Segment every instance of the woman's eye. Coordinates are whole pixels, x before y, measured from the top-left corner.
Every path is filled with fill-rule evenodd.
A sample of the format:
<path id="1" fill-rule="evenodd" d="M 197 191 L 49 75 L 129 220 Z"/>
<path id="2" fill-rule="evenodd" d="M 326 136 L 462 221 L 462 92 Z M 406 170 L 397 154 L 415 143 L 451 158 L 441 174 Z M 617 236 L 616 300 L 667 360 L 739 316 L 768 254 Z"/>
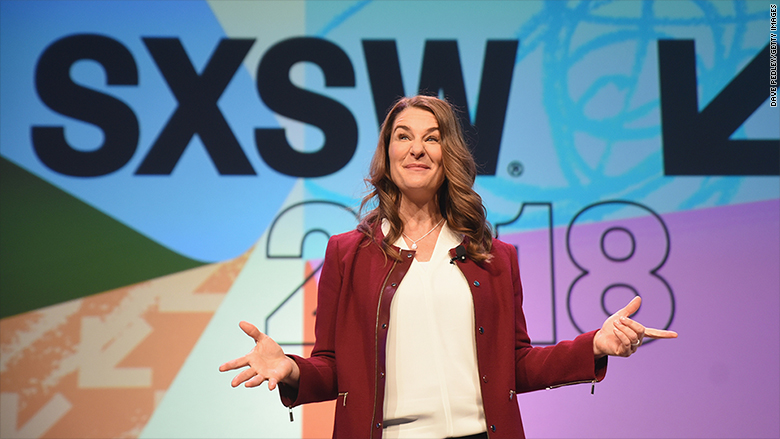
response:
<path id="1" fill-rule="evenodd" d="M 426 141 L 431 142 L 437 142 L 440 140 L 437 137 L 433 136 L 429 136 L 426 140 Z"/>

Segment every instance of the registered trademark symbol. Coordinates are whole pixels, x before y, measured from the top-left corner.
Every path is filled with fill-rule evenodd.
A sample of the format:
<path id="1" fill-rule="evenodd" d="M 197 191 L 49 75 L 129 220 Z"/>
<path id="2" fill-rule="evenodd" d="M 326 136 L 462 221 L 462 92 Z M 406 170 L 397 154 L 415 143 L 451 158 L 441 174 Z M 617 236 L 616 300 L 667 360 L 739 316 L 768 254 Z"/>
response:
<path id="1" fill-rule="evenodd" d="M 514 177 L 518 177 L 522 175 L 524 168 L 521 162 L 517 161 L 513 161 L 508 164 L 507 170 L 510 175 Z"/>

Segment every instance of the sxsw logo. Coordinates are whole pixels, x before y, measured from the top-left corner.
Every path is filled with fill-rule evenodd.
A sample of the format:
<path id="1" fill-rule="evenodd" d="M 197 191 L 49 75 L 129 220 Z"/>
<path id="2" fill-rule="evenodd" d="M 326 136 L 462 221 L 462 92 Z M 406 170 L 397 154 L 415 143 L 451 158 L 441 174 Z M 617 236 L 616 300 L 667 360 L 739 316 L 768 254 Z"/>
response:
<path id="1" fill-rule="evenodd" d="M 776 140 L 729 140 L 729 136 L 767 99 L 763 78 L 769 54 L 768 44 L 704 110 L 697 110 L 694 41 L 658 41 L 664 164 L 666 175 L 780 175 L 780 149 Z M 92 60 L 103 66 L 108 86 L 140 86 L 135 58 L 121 42 L 104 35 L 80 34 L 57 39 L 40 54 L 35 70 L 35 88 L 42 102 L 53 111 L 98 127 L 105 137 L 101 147 L 87 152 L 68 143 L 63 126 L 31 126 L 33 150 L 45 166 L 58 173 L 80 178 L 108 175 L 126 166 L 138 149 L 140 124 L 134 110 L 121 100 L 77 83 L 71 78 L 70 69 L 77 61 Z M 267 165 L 282 174 L 297 177 L 320 177 L 336 173 L 350 161 L 357 149 L 358 127 L 351 110 L 331 98 L 298 87 L 290 81 L 290 69 L 299 62 L 313 63 L 321 69 L 327 87 L 355 87 L 355 68 L 348 55 L 337 45 L 321 38 L 301 37 L 279 41 L 263 55 L 256 69 L 256 92 L 260 100 L 274 113 L 320 128 L 325 139 L 319 151 L 301 152 L 289 145 L 283 128 L 254 127 L 254 148 Z M 201 72 L 197 72 L 178 38 L 142 38 L 147 50 L 178 104 L 136 170 L 135 175 L 170 175 L 193 137 L 198 135 L 219 175 L 255 175 L 256 173 L 217 103 L 254 43 L 253 39 L 221 39 Z M 475 118 L 464 125 L 482 175 L 495 175 L 519 40 L 491 40 L 486 43 Z M 469 110 L 457 41 L 453 40 L 425 40 L 418 91 L 436 94 L 441 92 L 468 116 Z M 405 95 L 396 40 L 361 40 L 377 123 L 396 98 Z"/>

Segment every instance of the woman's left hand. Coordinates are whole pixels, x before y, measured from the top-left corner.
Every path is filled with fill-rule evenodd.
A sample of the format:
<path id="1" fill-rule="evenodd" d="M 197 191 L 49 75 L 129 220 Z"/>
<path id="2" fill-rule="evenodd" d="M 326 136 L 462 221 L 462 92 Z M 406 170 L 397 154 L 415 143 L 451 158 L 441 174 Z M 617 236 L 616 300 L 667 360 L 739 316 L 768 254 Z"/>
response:
<path id="1" fill-rule="evenodd" d="M 640 323 L 629 318 L 640 308 L 641 298 L 637 296 L 625 307 L 608 318 L 594 337 L 593 348 L 595 357 L 600 358 L 607 355 L 627 357 L 634 353 L 642 343 L 644 338 L 675 338 L 679 335 L 673 331 L 646 328 Z"/>

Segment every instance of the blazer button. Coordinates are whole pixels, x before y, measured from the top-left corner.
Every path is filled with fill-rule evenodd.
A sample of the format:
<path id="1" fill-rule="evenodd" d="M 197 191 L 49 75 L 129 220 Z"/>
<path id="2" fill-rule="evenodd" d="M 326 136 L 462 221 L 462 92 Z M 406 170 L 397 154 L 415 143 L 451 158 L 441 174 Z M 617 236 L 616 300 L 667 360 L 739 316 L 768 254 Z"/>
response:
<path id="1" fill-rule="evenodd" d="M 382 324 L 382 329 L 386 329 L 387 328 L 387 324 L 385 323 Z"/>
<path id="2" fill-rule="evenodd" d="M 473 283 L 473 284 L 475 287 L 479 287 L 480 285 L 480 283 L 479 282 L 475 280 Z"/>
<path id="3" fill-rule="evenodd" d="M 384 378 L 385 377 L 385 373 L 383 372 L 380 373 L 380 378 Z"/>
<path id="4" fill-rule="evenodd" d="M 393 287 L 396 287 L 397 285 L 398 284 L 394 282 L 390 285 Z"/>
<path id="5" fill-rule="evenodd" d="M 484 334 L 484 330 L 483 327 L 480 326 L 478 329 L 478 330 L 480 334 Z"/>
<path id="6" fill-rule="evenodd" d="M 379 423 L 376 423 L 375 427 L 378 429 L 379 428 L 381 428 L 381 423 L 377 422 Z"/>
<path id="7" fill-rule="evenodd" d="M 495 425 L 491 425 L 490 428 L 493 433 L 494 431 L 495 433 L 496 429 Z"/>
<path id="8" fill-rule="evenodd" d="M 408 253 L 407 256 L 407 258 L 412 258 L 413 254 L 412 256 L 412 253 Z"/>
<path id="9" fill-rule="evenodd" d="M 487 383 L 488 381 L 488 379 L 486 375 L 483 375 L 482 378 L 483 382 Z"/>

